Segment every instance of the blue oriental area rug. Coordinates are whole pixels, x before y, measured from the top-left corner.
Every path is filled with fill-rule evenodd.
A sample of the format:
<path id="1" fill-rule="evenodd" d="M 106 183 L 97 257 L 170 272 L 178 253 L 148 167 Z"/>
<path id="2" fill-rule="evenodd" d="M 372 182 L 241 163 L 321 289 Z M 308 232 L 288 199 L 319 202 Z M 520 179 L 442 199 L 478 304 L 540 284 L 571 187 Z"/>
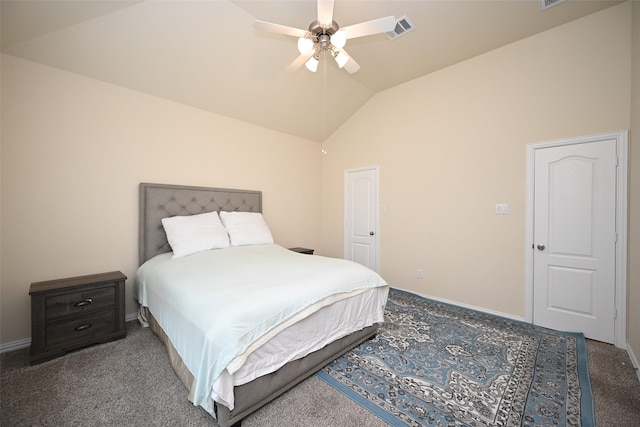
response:
<path id="1" fill-rule="evenodd" d="M 423 298 L 407 292 L 391 289 L 385 313 L 385 321 L 377 335 L 333 362 L 317 373 L 319 377 L 393 426 L 565 426 L 588 427 L 594 426 L 593 398 L 589 381 L 585 338 L 580 334 L 564 333 Z"/>

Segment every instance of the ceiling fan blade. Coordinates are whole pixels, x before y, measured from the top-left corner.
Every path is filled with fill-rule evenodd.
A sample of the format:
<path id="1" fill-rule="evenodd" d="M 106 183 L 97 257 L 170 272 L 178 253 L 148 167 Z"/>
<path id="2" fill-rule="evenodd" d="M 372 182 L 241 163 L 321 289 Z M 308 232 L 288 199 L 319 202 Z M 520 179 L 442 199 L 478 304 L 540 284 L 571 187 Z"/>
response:
<path id="1" fill-rule="evenodd" d="M 360 65 L 354 60 L 352 56 L 347 53 L 343 48 L 341 52 L 349 56 L 349 59 L 343 67 L 343 69 L 347 71 L 350 75 L 356 72 L 360 69 Z"/>
<path id="2" fill-rule="evenodd" d="M 261 30 L 279 34 L 297 37 L 303 37 L 309 32 L 304 30 L 282 25 L 258 20 L 254 21 L 254 29 Z"/>
<path id="3" fill-rule="evenodd" d="M 292 72 L 297 70 L 316 52 L 314 51 L 309 52 L 311 53 L 307 53 L 299 55 L 286 69 L 288 72 Z"/>
<path id="4" fill-rule="evenodd" d="M 392 31 L 396 25 L 396 20 L 394 16 L 389 16 L 352 25 L 342 28 L 342 29 L 347 37 L 347 39 L 351 39 L 370 35 Z"/>
<path id="5" fill-rule="evenodd" d="M 334 0 L 317 0 L 317 19 L 320 24 L 327 27 L 331 26 L 333 20 Z"/>

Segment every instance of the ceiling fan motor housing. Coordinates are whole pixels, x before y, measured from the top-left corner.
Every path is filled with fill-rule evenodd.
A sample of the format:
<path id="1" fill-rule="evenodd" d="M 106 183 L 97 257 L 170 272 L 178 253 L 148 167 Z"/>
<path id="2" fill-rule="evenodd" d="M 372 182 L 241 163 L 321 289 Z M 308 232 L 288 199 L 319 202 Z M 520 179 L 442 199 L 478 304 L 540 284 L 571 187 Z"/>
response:
<path id="1" fill-rule="evenodd" d="M 336 33 L 339 29 L 339 25 L 333 20 L 331 26 L 324 26 L 318 21 L 313 21 L 309 27 L 309 32 L 314 43 L 319 43 L 322 48 L 325 49 L 329 47 L 331 36 Z"/>

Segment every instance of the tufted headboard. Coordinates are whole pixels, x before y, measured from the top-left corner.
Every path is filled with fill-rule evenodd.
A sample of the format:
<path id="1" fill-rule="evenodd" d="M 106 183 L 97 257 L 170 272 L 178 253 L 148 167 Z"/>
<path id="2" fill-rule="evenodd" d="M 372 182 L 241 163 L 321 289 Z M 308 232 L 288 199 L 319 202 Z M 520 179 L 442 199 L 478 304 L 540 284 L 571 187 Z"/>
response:
<path id="1" fill-rule="evenodd" d="M 189 186 L 142 183 L 139 186 L 139 265 L 158 254 L 171 251 L 161 222 L 162 218 L 180 215 L 192 215 L 214 211 L 239 211 L 262 212 L 262 193 L 258 191 L 225 189 Z"/>

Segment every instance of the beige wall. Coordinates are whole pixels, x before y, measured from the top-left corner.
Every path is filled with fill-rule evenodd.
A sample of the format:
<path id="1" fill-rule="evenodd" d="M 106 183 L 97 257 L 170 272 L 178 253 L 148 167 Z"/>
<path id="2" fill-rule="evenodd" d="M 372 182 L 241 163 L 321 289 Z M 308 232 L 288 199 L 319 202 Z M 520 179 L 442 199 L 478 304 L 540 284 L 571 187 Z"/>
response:
<path id="1" fill-rule="evenodd" d="M 277 242 L 287 246 L 317 246 L 319 242 L 320 147 L 317 143 L 275 132 L 185 106 L 12 57 L 2 56 L 2 223 L 1 342 L 6 343 L 30 337 L 30 302 L 28 294 L 30 282 L 120 269 L 127 277 L 127 313 L 135 312 L 134 300 L 130 297 L 137 261 L 137 184 L 143 181 L 262 190 L 265 215 Z"/>
<path id="2" fill-rule="evenodd" d="M 429 295 L 517 316 L 525 315 L 525 248 L 526 144 L 626 129 L 630 128 L 630 4 L 626 3 L 491 52 L 378 94 L 333 135 L 325 145 L 327 152 L 322 161 L 322 240 L 322 250 L 329 255 L 341 256 L 343 252 L 343 175 L 345 169 L 373 165 L 380 166 L 380 203 L 386 205 L 386 213 L 380 213 L 381 274 L 391 285 Z M 509 215 L 495 215 L 496 203 L 508 203 Z M 424 269 L 424 279 L 417 279 L 416 271 Z"/>
<path id="3" fill-rule="evenodd" d="M 630 142 L 629 191 L 630 195 L 629 202 L 629 269 L 628 279 L 629 287 L 627 304 L 628 321 L 627 325 L 628 331 L 628 342 L 636 358 L 640 358 L 640 1 L 636 0 L 632 4 L 633 33 L 632 38 L 632 97 Z"/>

